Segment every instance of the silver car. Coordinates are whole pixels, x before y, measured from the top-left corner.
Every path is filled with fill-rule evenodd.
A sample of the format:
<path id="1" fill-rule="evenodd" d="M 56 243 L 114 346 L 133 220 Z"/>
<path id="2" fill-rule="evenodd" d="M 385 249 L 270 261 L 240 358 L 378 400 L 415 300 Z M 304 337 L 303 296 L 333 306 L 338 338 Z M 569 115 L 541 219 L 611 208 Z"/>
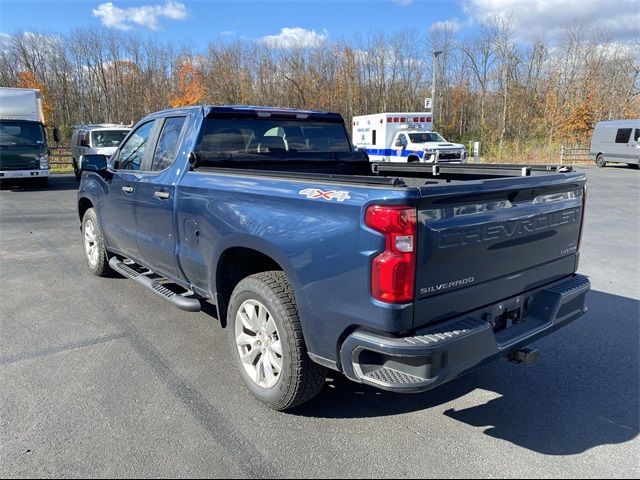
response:
<path id="1" fill-rule="evenodd" d="M 93 154 L 102 154 L 107 156 L 111 156 L 130 131 L 132 129 L 124 125 L 108 124 L 97 124 L 93 125 L 86 125 L 74 127 L 71 140 L 71 150 L 74 172 L 77 178 L 80 178 L 79 160 L 82 155 Z"/>
<path id="2" fill-rule="evenodd" d="M 590 159 L 595 161 L 598 167 L 604 167 L 608 163 L 625 163 L 635 168 L 639 168 L 640 160 L 640 119 L 603 121 L 596 124 L 592 136 L 590 148 Z"/>

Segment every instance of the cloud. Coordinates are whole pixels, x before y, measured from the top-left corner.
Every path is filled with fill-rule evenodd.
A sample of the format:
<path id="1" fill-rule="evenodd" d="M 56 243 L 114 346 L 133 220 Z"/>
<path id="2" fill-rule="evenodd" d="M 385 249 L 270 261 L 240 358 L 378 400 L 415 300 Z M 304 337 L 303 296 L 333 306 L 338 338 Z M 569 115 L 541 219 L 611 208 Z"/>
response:
<path id="1" fill-rule="evenodd" d="M 8 53 L 13 47 L 13 36 L 5 33 L 0 33 L 0 52 L 4 53 Z"/>
<path id="2" fill-rule="evenodd" d="M 109 28 L 113 28 L 121 30 L 130 30 L 136 25 L 148 28 L 156 31 L 161 29 L 160 19 L 163 17 L 173 20 L 183 20 L 187 17 L 188 13 L 186 6 L 182 3 L 172 0 L 168 0 L 162 5 L 146 5 L 138 7 L 121 8 L 117 7 L 111 2 L 100 4 L 97 8 L 92 10 L 93 16 L 100 18 L 102 24 Z"/>
<path id="3" fill-rule="evenodd" d="M 269 35 L 261 38 L 259 42 L 273 48 L 282 48 L 287 49 L 296 47 L 311 48 L 320 46 L 328 38 L 328 32 L 326 29 L 319 33 L 314 30 L 308 30 L 298 27 L 284 27 L 278 35 Z"/>
<path id="4" fill-rule="evenodd" d="M 458 20 L 455 19 L 451 20 L 439 21 L 432 24 L 429 31 L 436 31 L 443 30 L 450 31 L 453 33 L 458 33 L 462 28 L 462 24 Z"/>
<path id="5" fill-rule="evenodd" d="M 227 37 L 231 36 L 236 35 L 237 32 L 233 30 L 222 30 L 224 31 L 220 31 L 219 34 L 220 36 Z"/>
<path id="6" fill-rule="evenodd" d="M 577 21 L 592 21 L 597 28 L 604 28 L 617 40 L 627 40 L 636 37 L 640 31 L 640 10 L 637 6 L 637 0 L 619 0 L 612 9 L 611 0 L 532 0 L 516 2 L 512 0 L 464 0 L 463 9 L 477 22 L 492 16 L 512 16 L 514 31 L 520 39 L 530 40 L 536 38 L 557 39 L 568 26 Z"/>
<path id="7" fill-rule="evenodd" d="M 406 7 L 412 4 L 413 0 L 390 0 L 394 3 L 403 7 Z"/>

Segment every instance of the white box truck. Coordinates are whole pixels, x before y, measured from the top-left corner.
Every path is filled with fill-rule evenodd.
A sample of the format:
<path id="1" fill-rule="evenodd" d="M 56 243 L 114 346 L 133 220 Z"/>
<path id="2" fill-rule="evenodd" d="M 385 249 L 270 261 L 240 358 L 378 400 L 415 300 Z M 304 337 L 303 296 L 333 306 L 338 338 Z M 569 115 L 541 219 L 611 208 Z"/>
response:
<path id="1" fill-rule="evenodd" d="M 32 179 L 42 185 L 46 185 L 50 174 L 49 157 L 40 91 L 36 89 L 31 89 L 0 87 L 0 181 L 16 179 Z M 54 137 L 57 141 L 57 129 L 54 129 Z"/>
<path id="2" fill-rule="evenodd" d="M 389 112 L 368 115 L 354 116 L 352 125 L 353 143 L 357 148 L 366 150 L 371 162 L 462 163 L 467 161 L 467 151 L 465 145 L 448 142 L 436 132 L 432 131 L 433 125 L 431 114 L 423 112 Z"/>
<path id="3" fill-rule="evenodd" d="M 631 119 L 627 120 L 602 121 L 597 123 L 594 129 L 591 140 L 590 149 L 590 159 L 595 161 L 598 167 L 604 167 L 608 163 L 625 163 L 634 168 L 639 168 L 640 160 L 640 119 Z"/>

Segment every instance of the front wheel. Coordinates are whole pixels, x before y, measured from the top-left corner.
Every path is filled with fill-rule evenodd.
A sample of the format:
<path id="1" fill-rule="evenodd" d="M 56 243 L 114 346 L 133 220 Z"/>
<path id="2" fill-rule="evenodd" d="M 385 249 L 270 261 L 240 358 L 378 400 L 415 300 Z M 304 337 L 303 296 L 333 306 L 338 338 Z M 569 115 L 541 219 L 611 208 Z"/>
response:
<path id="1" fill-rule="evenodd" d="M 82 234 L 85 257 L 89 267 L 93 274 L 100 277 L 106 277 L 113 276 L 115 272 L 111 268 L 108 263 L 109 257 L 105 247 L 102 233 L 98 222 L 96 213 L 93 208 L 89 208 L 84 214 L 82 224 Z"/>
<path id="2" fill-rule="evenodd" d="M 47 188 L 48 186 L 48 177 L 43 177 L 35 180 L 34 185 L 38 188 Z"/>
<path id="3" fill-rule="evenodd" d="M 276 410 L 284 411 L 306 402 L 316 396 L 323 387 L 326 377 L 326 369 L 310 360 L 307 352 L 293 291 L 286 275 L 280 271 L 270 271 L 252 275 L 240 281 L 232 293 L 228 310 L 228 333 L 231 350 L 245 386 L 256 398 Z"/>
<path id="4" fill-rule="evenodd" d="M 602 154 L 598 154 L 596 158 L 596 163 L 597 167 L 602 168 L 606 166 L 606 162 L 604 157 Z"/>

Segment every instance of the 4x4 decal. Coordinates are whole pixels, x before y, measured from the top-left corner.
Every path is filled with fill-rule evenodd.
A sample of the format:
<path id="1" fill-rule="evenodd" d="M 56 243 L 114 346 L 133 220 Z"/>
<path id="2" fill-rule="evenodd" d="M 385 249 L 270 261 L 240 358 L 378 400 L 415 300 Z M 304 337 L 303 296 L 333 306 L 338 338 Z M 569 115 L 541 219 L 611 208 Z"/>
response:
<path id="1" fill-rule="evenodd" d="M 299 194 L 304 195 L 309 199 L 324 199 L 330 201 L 335 198 L 338 202 L 342 202 L 347 199 L 351 198 L 348 191 L 325 191 L 318 189 L 309 188 L 309 189 L 300 190 Z"/>

